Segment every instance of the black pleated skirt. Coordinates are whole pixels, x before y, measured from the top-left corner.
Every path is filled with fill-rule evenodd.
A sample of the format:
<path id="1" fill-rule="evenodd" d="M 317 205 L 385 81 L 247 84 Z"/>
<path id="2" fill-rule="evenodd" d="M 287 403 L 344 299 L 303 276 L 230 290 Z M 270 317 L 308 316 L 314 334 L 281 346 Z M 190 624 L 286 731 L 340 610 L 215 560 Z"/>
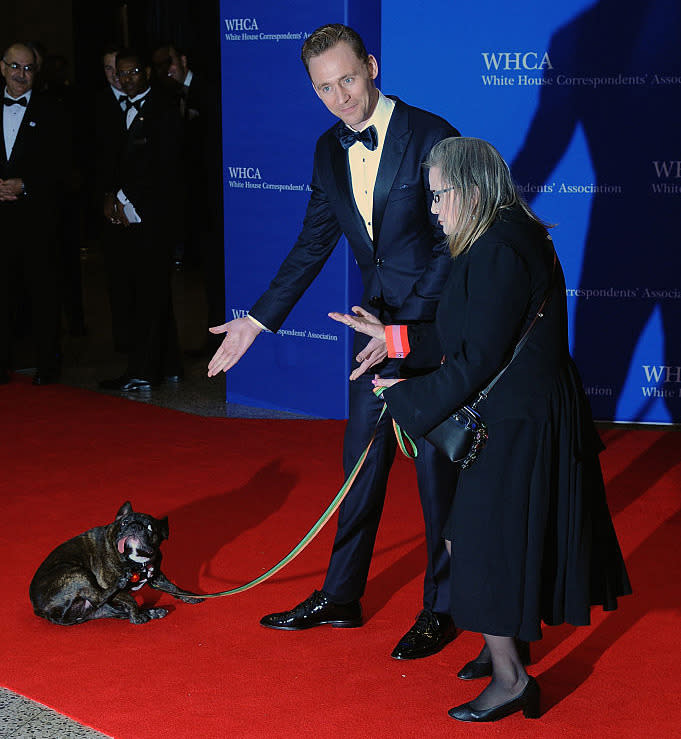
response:
<path id="1" fill-rule="evenodd" d="M 599 459 L 603 447 L 592 421 L 590 409 L 574 364 L 570 361 L 559 373 L 549 393 L 534 404 L 529 417 L 503 419 L 489 424 L 490 440 L 477 461 L 461 474 L 443 536 L 452 541 L 451 586 L 451 613 L 458 628 L 503 636 L 515 636 L 528 641 L 541 639 L 541 623 L 588 625 L 592 605 L 600 605 L 606 610 L 616 609 L 618 597 L 632 592 L 608 507 Z"/>

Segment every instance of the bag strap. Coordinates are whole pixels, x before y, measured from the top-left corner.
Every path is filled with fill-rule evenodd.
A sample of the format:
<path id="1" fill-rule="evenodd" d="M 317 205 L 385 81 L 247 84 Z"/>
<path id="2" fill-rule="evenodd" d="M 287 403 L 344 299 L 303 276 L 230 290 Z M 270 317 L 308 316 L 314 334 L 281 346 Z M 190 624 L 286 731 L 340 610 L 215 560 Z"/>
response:
<path id="1" fill-rule="evenodd" d="M 479 394 L 477 399 L 470 405 L 474 408 L 487 397 L 488 393 L 506 371 L 512 362 L 516 357 L 528 339 L 529 335 L 537 320 L 544 317 L 543 311 L 549 298 L 553 286 L 557 260 L 557 255 L 554 247 L 553 254 L 553 264 L 550 284 L 545 294 L 541 304 L 536 312 L 532 321 L 515 347 L 512 357 L 507 363 L 484 389 Z"/>

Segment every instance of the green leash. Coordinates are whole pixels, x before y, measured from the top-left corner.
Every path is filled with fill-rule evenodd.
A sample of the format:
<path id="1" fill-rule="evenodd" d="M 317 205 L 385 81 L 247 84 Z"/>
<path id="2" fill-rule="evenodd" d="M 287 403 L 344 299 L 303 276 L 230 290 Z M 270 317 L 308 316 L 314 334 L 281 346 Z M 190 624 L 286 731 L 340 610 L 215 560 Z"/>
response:
<path id="1" fill-rule="evenodd" d="M 384 404 L 370 441 L 347 479 L 331 503 L 319 519 L 297 545 L 281 560 L 265 573 L 251 581 L 238 587 L 216 593 L 200 594 L 182 590 L 171 594 L 185 597 L 202 599 L 215 598 L 238 594 L 246 591 L 265 581 L 281 570 L 300 554 L 314 539 L 337 510 L 346 496 L 355 480 L 362 466 L 375 439 L 379 424 L 386 411 L 386 405 Z M 411 458 L 416 457 L 416 448 L 413 441 L 405 434 L 413 449 L 413 457 L 409 454 L 401 437 L 402 432 L 393 421 L 400 447 L 405 455 Z M 376 388 L 374 392 L 379 398 L 385 388 Z M 163 588 L 154 588 L 164 592 L 172 592 Z"/>

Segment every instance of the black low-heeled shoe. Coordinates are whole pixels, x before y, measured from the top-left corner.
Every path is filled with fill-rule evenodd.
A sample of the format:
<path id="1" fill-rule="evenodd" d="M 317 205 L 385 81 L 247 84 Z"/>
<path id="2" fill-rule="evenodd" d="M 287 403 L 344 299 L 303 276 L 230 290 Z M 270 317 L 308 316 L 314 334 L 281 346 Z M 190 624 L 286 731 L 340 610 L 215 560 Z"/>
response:
<path id="1" fill-rule="evenodd" d="M 481 662 L 473 660 L 465 664 L 457 674 L 458 678 L 464 680 L 473 680 L 492 676 L 492 665 L 491 661 Z M 523 665 L 531 664 L 530 647 L 529 643 L 521 640 L 516 640 L 516 647 Z"/>
<path id="2" fill-rule="evenodd" d="M 448 711 L 448 715 L 455 719 L 466 722 L 493 722 L 499 720 L 519 711 L 522 711 L 525 718 L 536 719 L 540 717 L 540 692 L 539 685 L 533 677 L 529 677 L 528 682 L 519 696 L 504 703 L 487 709 L 474 709 L 469 702 L 453 708 Z"/>

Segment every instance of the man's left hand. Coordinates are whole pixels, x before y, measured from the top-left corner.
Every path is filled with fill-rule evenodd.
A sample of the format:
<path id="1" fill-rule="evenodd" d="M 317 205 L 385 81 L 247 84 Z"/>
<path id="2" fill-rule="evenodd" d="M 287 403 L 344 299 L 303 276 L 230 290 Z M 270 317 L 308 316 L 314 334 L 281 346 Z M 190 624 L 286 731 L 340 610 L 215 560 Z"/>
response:
<path id="1" fill-rule="evenodd" d="M 20 178 L 12 178 L 4 180 L 0 179 L 0 201 L 8 202 L 17 200 L 23 191 L 23 180 Z"/>
<path id="2" fill-rule="evenodd" d="M 384 339 L 380 339 L 372 338 L 364 349 L 357 355 L 356 360 L 361 364 L 351 374 L 349 378 L 351 381 L 356 379 L 366 372 L 370 368 L 382 362 L 388 356 L 387 346 Z"/>

